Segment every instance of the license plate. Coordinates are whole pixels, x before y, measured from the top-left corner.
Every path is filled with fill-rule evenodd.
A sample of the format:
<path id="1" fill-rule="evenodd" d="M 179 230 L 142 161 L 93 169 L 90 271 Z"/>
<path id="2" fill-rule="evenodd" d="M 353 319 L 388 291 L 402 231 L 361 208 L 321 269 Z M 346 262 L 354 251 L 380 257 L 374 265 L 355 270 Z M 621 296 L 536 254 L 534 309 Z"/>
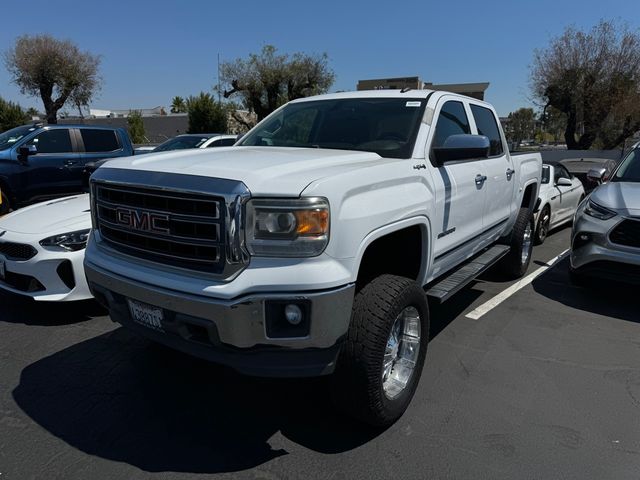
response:
<path id="1" fill-rule="evenodd" d="M 163 315 L 163 309 L 156 307 L 130 299 L 127 299 L 128 304 L 132 319 L 136 322 L 149 328 L 156 330 L 163 331 L 162 325 Z"/>
<path id="2" fill-rule="evenodd" d="M 0 258 L 0 279 L 4 280 L 5 278 L 6 273 L 5 264 L 5 259 L 1 257 Z"/>

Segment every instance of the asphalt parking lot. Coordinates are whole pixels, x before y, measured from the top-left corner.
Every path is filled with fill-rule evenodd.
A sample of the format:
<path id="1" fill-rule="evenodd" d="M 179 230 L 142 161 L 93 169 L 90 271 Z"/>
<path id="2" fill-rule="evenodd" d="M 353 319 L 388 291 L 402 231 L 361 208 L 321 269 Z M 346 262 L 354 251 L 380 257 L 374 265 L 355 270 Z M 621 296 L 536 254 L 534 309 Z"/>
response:
<path id="1" fill-rule="evenodd" d="M 0 298 L 0 479 L 52 478 L 135 479 L 157 474 L 158 478 L 197 478 L 215 475 L 257 479 L 487 478 L 638 479 L 640 473 L 640 313 L 637 291 L 618 286 L 597 284 L 588 289 L 569 286 L 566 257 L 529 284 L 476 320 L 465 316 L 510 286 L 491 271 L 444 306 L 432 306 L 431 341 L 420 386 L 409 410 L 395 425 L 384 431 L 365 428 L 335 413 L 328 404 L 324 379 L 282 381 L 250 378 L 157 346 L 133 336 L 115 324 L 92 301 L 75 305 L 41 305 L 3 294 Z M 531 272 L 568 248 L 569 228 L 554 232 L 543 246 L 535 248 Z"/>

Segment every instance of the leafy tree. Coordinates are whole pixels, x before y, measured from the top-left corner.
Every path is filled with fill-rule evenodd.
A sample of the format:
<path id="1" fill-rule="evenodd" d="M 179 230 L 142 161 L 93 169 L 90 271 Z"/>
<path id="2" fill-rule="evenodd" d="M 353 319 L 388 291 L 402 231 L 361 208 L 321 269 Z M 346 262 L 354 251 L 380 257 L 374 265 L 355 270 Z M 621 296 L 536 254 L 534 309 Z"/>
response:
<path id="1" fill-rule="evenodd" d="M 24 110 L 17 104 L 0 98 L 0 132 L 13 128 L 26 123 L 29 119 Z"/>
<path id="2" fill-rule="evenodd" d="M 189 125 L 188 129 L 188 133 L 203 133 L 226 132 L 228 128 L 228 108 L 223 104 L 215 100 L 211 94 L 202 92 L 197 96 L 190 96 L 186 101 Z"/>
<path id="3" fill-rule="evenodd" d="M 98 74 L 100 57 L 80 50 L 75 44 L 68 40 L 60 40 L 46 34 L 33 36 L 25 35 L 18 38 L 14 46 L 5 53 L 5 65 L 23 94 L 41 97 L 49 124 L 57 124 L 57 112 L 69 101 L 72 106 L 87 105 L 100 88 L 102 81 Z"/>
<path id="4" fill-rule="evenodd" d="M 30 117 L 39 116 L 39 112 L 34 108 L 33 107 L 29 107 L 26 112 L 27 116 Z"/>
<path id="5" fill-rule="evenodd" d="M 133 144 L 143 143 L 147 140 L 145 134 L 145 129 L 142 115 L 140 111 L 136 110 L 134 111 L 130 111 L 127 120 L 127 127 L 129 135 L 131 140 Z"/>
<path id="6" fill-rule="evenodd" d="M 578 30 L 574 27 L 568 27 L 562 35 L 551 40 L 550 45 L 545 49 L 535 51 L 531 73 L 531 87 L 534 95 L 546 108 L 553 107 L 566 116 L 564 136 L 568 149 L 587 149 L 596 143 L 604 149 L 615 148 L 640 128 L 640 34 L 610 21 L 603 20 L 588 32 Z"/>
<path id="7" fill-rule="evenodd" d="M 244 107 L 256 113 L 258 122 L 283 104 L 291 100 L 312 95 L 326 93 L 335 80 L 335 74 L 328 66 L 328 57 L 326 53 L 318 55 L 307 55 L 303 53 L 285 54 L 279 54 L 274 46 L 268 45 L 263 47 L 261 54 L 250 54 L 248 59 L 237 59 L 231 62 L 224 62 L 221 66 L 221 78 L 225 86 L 224 97 L 227 98 L 236 93 L 241 96 Z"/>
<path id="8" fill-rule="evenodd" d="M 567 115 L 552 106 L 549 106 L 540 113 L 540 121 L 542 125 L 544 133 L 550 136 L 552 141 L 558 143 L 563 141 L 567 123 Z"/>
<path id="9" fill-rule="evenodd" d="M 533 108 L 521 108 L 513 112 L 508 115 L 508 121 L 506 125 L 505 132 L 508 140 L 517 144 L 518 146 L 523 140 L 534 138 L 535 132 L 535 114 Z"/>
<path id="10" fill-rule="evenodd" d="M 180 96 L 176 96 L 172 98 L 171 113 L 186 113 L 187 111 L 187 106 L 185 100 Z"/>

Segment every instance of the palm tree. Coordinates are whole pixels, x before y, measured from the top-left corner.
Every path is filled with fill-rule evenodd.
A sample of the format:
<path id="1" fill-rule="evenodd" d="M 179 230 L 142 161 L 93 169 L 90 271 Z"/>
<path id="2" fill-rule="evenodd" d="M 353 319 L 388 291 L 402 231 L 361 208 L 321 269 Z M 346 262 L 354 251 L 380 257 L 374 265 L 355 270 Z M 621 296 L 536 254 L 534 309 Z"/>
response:
<path id="1" fill-rule="evenodd" d="M 178 96 L 175 96 L 172 100 L 171 109 L 171 113 L 186 113 L 187 111 L 187 107 L 185 101 L 182 97 Z"/>

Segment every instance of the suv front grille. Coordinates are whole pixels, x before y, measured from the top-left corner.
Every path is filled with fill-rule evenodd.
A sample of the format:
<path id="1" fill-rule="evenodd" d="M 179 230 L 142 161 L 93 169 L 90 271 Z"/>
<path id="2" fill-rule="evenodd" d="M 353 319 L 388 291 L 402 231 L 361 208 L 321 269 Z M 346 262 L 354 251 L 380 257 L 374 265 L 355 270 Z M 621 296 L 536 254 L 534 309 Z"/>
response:
<path id="1" fill-rule="evenodd" d="M 37 253 L 36 249 L 30 245 L 10 242 L 0 242 L 0 254 L 1 254 L 11 260 L 18 261 L 25 261 L 30 259 L 34 257 Z"/>
<path id="2" fill-rule="evenodd" d="M 626 219 L 617 225 L 611 233 L 610 232 L 609 238 L 611 242 L 620 245 L 631 247 L 640 248 L 640 221 Z"/>
<path id="3" fill-rule="evenodd" d="M 223 271 L 225 263 L 224 199 L 208 195 L 98 183 L 95 187 L 95 211 L 97 228 L 105 242 L 114 249 L 137 257 L 156 262 L 190 269 L 219 274 Z"/>

